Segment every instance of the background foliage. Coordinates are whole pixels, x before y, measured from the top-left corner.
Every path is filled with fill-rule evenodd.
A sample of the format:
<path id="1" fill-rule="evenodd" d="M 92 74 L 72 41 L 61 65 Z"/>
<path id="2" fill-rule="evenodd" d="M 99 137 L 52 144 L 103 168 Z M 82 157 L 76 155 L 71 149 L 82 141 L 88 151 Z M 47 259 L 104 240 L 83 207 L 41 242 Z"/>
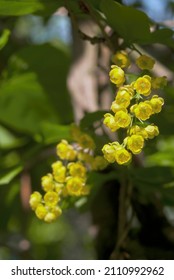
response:
<path id="1" fill-rule="evenodd" d="M 28 206 L 28 198 L 32 190 L 40 190 L 40 177 L 49 171 L 51 162 L 55 159 L 55 144 L 63 138 L 71 140 L 69 132 L 70 124 L 74 122 L 73 105 L 67 85 L 67 77 L 74 58 L 71 49 L 73 45 L 72 34 L 68 17 L 64 26 L 65 34 L 54 29 L 57 23 L 53 14 L 60 8 L 64 6 L 69 9 L 69 15 L 73 15 L 79 22 L 94 19 L 102 30 L 96 35 L 104 38 L 104 43 L 114 52 L 119 47 L 131 47 L 136 45 L 153 56 L 165 70 L 169 81 L 168 85 L 162 93 L 165 100 L 165 107 L 160 115 L 153 121 L 159 125 L 160 136 L 146 146 L 143 167 L 131 167 L 129 173 L 134 189 L 131 201 L 134 211 L 134 215 L 127 237 L 126 247 L 119 258 L 144 259 L 174 259 L 174 135 L 174 103 L 173 72 L 174 68 L 173 11 L 173 1 L 166 1 L 165 12 L 168 18 L 162 17 L 156 22 L 154 9 L 154 18 L 149 16 L 143 1 L 85 0 L 87 1 L 65 0 L 0 0 L 0 154 L 0 259 L 108 259 L 114 246 L 117 227 L 119 183 L 118 178 L 119 171 L 110 166 L 105 172 L 99 173 L 95 172 L 91 174 L 89 179 L 93 184 L 93 190 L 88 200 L 77 203 L 76 207 L 70 209 L 56 222 L 50 225 L 37 220 Z M 81 127 L 93 133 L 93 123 L 100 120 L 104 114 L 102 110 L 85 115 L 81 122 Z M 100 137 L 94 136 L 98 147 L 102 146 L 107 136 Z M 105 25 L 110 26 L 113 32 L 111 38 L 104 31 Z"/>

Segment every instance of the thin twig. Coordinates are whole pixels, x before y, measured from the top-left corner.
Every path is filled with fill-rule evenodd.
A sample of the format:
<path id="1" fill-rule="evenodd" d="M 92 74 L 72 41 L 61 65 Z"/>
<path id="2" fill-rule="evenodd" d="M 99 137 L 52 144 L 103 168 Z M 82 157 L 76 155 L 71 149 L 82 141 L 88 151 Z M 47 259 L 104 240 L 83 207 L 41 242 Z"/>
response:
<path id="1" fill-rule="evenodd" d="M 135 51 L 140 55 L 142 55 L 141 51 L 133 44 L 130 46 L 131 49 Z"/>
<path id="2" fill-rule="evenodd" d="M 113 53 L 114 51 L 114 47 L 111 40 L 110 39 L 110 38 L 105 30 L 105 28 L 100 21 L 96 15 L 95 11 L 92 9 L 88 3 L 84 2 L 84 0 L 81 0 L 82 4 L 83 2 L 84 7 L 86 7 L 89 12 L 89 13 L 94 21 L 95 21 L 100 28 L 103 35 L 106 41 L 108 46 Z"/>
<path id="3" fill-rule="evenodd" d="M 132 216 L 131 216 L 130 220 L 124 229 L 124 230 L 121 237 L 120 238 L 117 243 L 117 246 L 118 248 L 121 247 L 121 246 L 126 238 L 132 225 L 132 223 L 134 216 L 134 212 L 132 212 Z"/>
<path id="4" fill-rule="evenodd" d="M 79 29 L 78 32 L 81 38 L 81 39 L 86 40 L 90 42 L 92 44 L 104 43 L 106 41 L 105 38 L 101 37 L 96 37 L 98 36 L 91 37 L 84 33 Z"/>
<path id="5" fill-rule="evenodd" d="M 126 191 L 126 178 L 124 173 L 123 172 L 124 170 L 120 168 L 120 176 L 121 174 L 120 180 L 120 184 L 119 199 L 118 204 L 119 202 L 118 213 L 118 226 L 116 240 L 116 244 L 114 249 L 112 253 L 110 258 L 112 259 L 116 259 L 119 258 L 119 252 L 122 242 L 119 241 L 123 239 L 122 238 L 124 232 L 126 221 L 126 209 L 125 205 Z"/>
<path id="6" fill-rule="evenodd" d="M 120 250 L 129 232 L 130 228 L 132 224 L 133 216 L 134 218 L 134 214 L 132 211 L 132 215 L 129 221 L 127 221 L 127 212 L 129 208 L 131 203 L 132 189 L 133 188 L 132 183 L 127 176 L 127 170 L 123 169 L 121 171 L 120 187 L 119 200 L 118 219 L 118 227 L 116 240 L 116 244 L 114 249 L 111 255 L 110 259 L 117 259 L 119 258 Z"/>

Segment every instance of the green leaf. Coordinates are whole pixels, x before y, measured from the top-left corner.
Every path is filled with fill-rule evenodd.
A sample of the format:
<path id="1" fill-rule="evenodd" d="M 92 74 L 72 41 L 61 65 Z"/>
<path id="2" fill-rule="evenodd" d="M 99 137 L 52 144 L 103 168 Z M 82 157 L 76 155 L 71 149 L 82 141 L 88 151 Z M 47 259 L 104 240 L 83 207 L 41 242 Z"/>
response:
<path id="1" fill-rule="evenodd" d="M 91 193 L 89 199 L 91 202 L 97 194 L 100 188 L 106 183 L 110 181 L 116 181 L 116 183 L 119 179 L 119 175 L 118 172 L 114 171 L 112 171 L 108 173 L 94 172 L 90 172 L 88 176 L 88 182 L 87 180 L 88 185 L 91 185 Z"/>
<path id="2" fill-rule="evenodd" d="M 94 8 L 99 9 L 100 7 L 101 0 L 95 1 L 97 0 L 86 0 L 86 2 L 87 2 Z"/>
<path id="3" fill-rule="evenodd" d="M 149 42 L 150 43 L 159 43 L 173 47 L 174 45 L 173 39 L 174 31 L 168 28 L 162 28 L 157 30 L 152 33 L 151 32 L 151 36 Z"/>
<path id="4" fill-rule="evenodd" d="M 102 0 L 101 3 L 100 8 L 106 18 L 106 22 L 122 37 L 123 37 L 126 42 L 130 44 L 133 43 L 137 43 L 146 42 L 146 40 L 149 40 L 150 36 L 150 21 L 146 14 L 141 11 L 135 9 L 131 7 L 125 6 L 122 5 L 115 1 L 111 0 Z"/>
<path id="5" fill-rule="evenodd" d="M 42 141 L 46 144 L 50 144 L 57 143 L 61 140 L 64 139 L 69 140 L 71 139 L 70 134 L 70 127 L 68 126 L 63 125 L 59 125 L 47 122 L 45 122 L 41 124 L 40 136 L 41 134 L 42 138 Z"/>
<path id="6" fill-rule="evenodd" d="M 17 166 L 21 163 L 21 155 L 16 152 L 18 151 L 12 150 L 8 151 L 6 153 L 2 153 L 0 163 L 0 171 L 6 169 L 12 168 L 13 166 L 13 168 Z"/>
<path id="7" fill-rule="evenodd" d="M 105 184 L 107 181 L 116 180 L 119 178 L 119 174 L 115 171 L 111 171 L 113 172 L 106 173 L 94 172 L 90 172 L 88 182 L 89 184 L 94 185 L 98 188 L 99 187 L 103 184 Z"/>
<path id="8" fill-rule="evenodd" d="M 174 167 L 174 155 L 173 153 L 174 151 L 170 150 L 172 151 L 165 151 L 167 152 L 159 151 L 157 152 L 148 156 L 147 155 L 146 161 L 148 164 L 149 165 L 157 165 L 157 164 L 161 166 L 167 166 Z"/>
<path id="9" fill-rule="evenodd" d="M 151 186 L 153 185 L 160 188 L 161 186 L 174 180 L 174 176 L 172 168 L 168 167 L 156 166 L 154 167 L 147 167 L 137 168 L 131 171 L 131 175 L 132 179 L 136 184 L 143 183 L 144 185 Z"/>
<path id="10" fill-rule="evenodd" d="M 4 29 L 2 34 L 0 38 L 0 50 L 7 44 L 10 34 L 10 30 L 6 29 Z"/>
<path id="11" fill-rule="evenodd" d="M 12 182 L 12 184 L 10 184 L 8 193 L 6 198 L 6 202 L 5 200 L 7 206 L 10 208 L 12 207 L 10 206 L 14 203 L 13 202 L 17 195 L 19 195 L 20 189 L 20 181 L 16 181 Z"/>
<path id="12" fill-rule="evenodd" d="M 15 168 L 11 169 L 11 170 L 6 172 L 5 174 L 1 175 L 0 176 L 0 185 L 5 185 L 10 183 L 22 170 L 23 169 L 22 166 L 18 166 Z"/>
<path id="13" fill-rule="evenodd" d="M 40 0 L 41 4 L 43 5 L 43 9 L 41 10 L 36 11 L 36 14 L 43 16 L 50 16 L 58 10 L 58 8 L 59 8 L 65 5 L 64 2 L 64 0 Z"/>
<path id="14" fill-rule="evenodd" d="M 100 121 L 103 119 L 104 115 L 107 111 L 101 110 L 99 111 L 88 113 L 86 113 L 84 117 L 81 119 L 80 124 L 81 128 L 84 129 L 89 127 L 93 125 L 95 122 Z"/>
<path id="15" fill-rule="evenodd" d="M 174 177 L 173 168 L 168 167 L 156 166 L 154 167 L 147 167 L 137 168 L 130 174 L 133 181 L 134 185 L 138 190 L 142 200 L 147 200 L 147 201 L 151 200 L 152 196 L 153 193 L 157 193 L 159 196 L 161 200 L 164 205 L 174 205 L 174 188 L 167 186 L 174 182 Z"/>
<path id="16" fill-rule="evenodd" d="M 64 1 L 62 0 L 56 1 L 58 0 L 0 0 L 0 15 L 3 16 L 18 16 L 25 15 L 33 13 L 35 13 L 43 15 L 51 15 L 60 7 L 64 5 Z"/>
<path id="17" fill-rule="evenodd" d="M 49 121 L 57 122 L 57 117 L 56 117 L 47 97 L 44 92 L 37 80 L 37 77 L 35 73 L 28 73 L 21 75 L 12 77 L 12 78 L 3 82 L 0 87 L 0 121 L 9 127 L 17 131 L 22 132 L 29 134 L 33 134 L 38 133 L 41 123 L 45 120 Z"/>
<path id="18" fill-rule="evenodd" d="M 83 15 L 83 9 L 85 9 L 85 7 L 82 2 L 81 4 L 80 1 L 72 0 L 66 0 L 65 5 L 66 3 L 66 6 L 74 15 L 79 16 Z"/>
<path id="19" fill-rule="evenodd" d="M 0 15 L 5 16 L 17 16 L 29 14 L 33 13 L 36 11 L 44 9 L 44 7 L 40 0 L 0 0 Z"/>
<path id="20" fill-rule="evenodd" d="M 64 46 L 60 46 L 54 47 L 48 44 L 44 44 L 46 45 L 32 46 L 23 49 L 16 55 L 23 60 L 28 66 L 30 71 L 34 71 L 37 75 L 39 81 L 42 86 L 47 94 L 50 101 L 54 110 L 62 123 L 66 124 L 72 122 L 73 118 L 73 114 L 72 109 L 71 100 L 66 86 L 67 82 L 67 77 L 69 69 L 70 63 L 70 58 L 69 54 Z"/>
<path id="21" fill-rule="evenodd" d="M 157 148 L 158 150 L 152 153 L 151 153 L 147 156 L 146 157 L 146 163 L 149 165 L 154 166 L 156 165 L 174 167 L 174 137 L 172 136 L 168 136 L 170 137 L 164 136 L 166 137 L 161 137 L 158 139 Z M 168 131 L 169 130 L 172 128 L 168 127 Z"/>
<path id="22" fill-rule="evenodd" d="M 22 138 L 18 138 L 14 136 L 11 132 L 4 127 L 0 125 L 0 149 L 9 149 L 19 147 L 25 144 L 26 143 L 26 139 Z"/>

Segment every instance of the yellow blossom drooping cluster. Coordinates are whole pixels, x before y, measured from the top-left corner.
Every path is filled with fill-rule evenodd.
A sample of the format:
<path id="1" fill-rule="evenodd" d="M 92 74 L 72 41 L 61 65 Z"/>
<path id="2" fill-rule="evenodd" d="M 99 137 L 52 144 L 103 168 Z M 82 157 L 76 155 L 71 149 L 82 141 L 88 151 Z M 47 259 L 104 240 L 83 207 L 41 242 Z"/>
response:
<path id="1" fill-rule="evenodd" d="M 130 163 L 132 158 L 132 154 L 138 154 L 142 151 L 146 139 L 152 139 L 159 134 L 159 130 L 157 126 L 148 121 L 152 115 L 160 112 L 164 103 L 163 98 L 156 95 L 152 95 L 152 91 L 164 87 L 167 83 L 166 77 L 151 77 L 150 73 L 140 76 L 136 80 L 129 84 L 125 84 L 126 79 L 126 75 L 123 69 L 131 64 L 125 52 L 117 52 L 112 59 L 116 65 L 112 65 L 109 74 L 110 80 L 118 87 L 115 99 L 111 105 L 111 109 L 112 113 L 106 113 L 104 116 L 104 124 L 113 132 L 114 132 L 121 128 L 126 130 L 126 136 L 122 144 L 116 141 L 111 143 L 105 144 L 102 149 L 105 159 L 111 163 L 116 162 L 121 165 Z M 156 61 L 147 55 L 140 55 L 136 61 L 137 66 L 142 70 L 148 71 L 152 69 Z"/>
<path id="2" fill-rule="evenodd" d="M 48 223 L 52 222 L 58 218 L 62 213 L 62 209 L 61 204 L 67 199 L 71 197 L 78 197 L 88 195 L 91 187 L 87 183 L 87 175 L 90 170 L 102 170 L 109 164 L 103 156 L 94 156 L 95 143 L 91 137 L 87 134 L 80 131 L 79 127 L 72 125 L 72 137 L 74 141 L 71 145 L 65 140 L 60 141 L 57 145 L 56 149 L 58 160 L 52 164 L 52 172 L 46 175 L 41 178 L 41 185 L 44 192 L 44 195 L 37 191 L 33 192 L 30 197 L 30 201 L 29 202 L 32 209 L 35 213 L 38 218 Z"/>

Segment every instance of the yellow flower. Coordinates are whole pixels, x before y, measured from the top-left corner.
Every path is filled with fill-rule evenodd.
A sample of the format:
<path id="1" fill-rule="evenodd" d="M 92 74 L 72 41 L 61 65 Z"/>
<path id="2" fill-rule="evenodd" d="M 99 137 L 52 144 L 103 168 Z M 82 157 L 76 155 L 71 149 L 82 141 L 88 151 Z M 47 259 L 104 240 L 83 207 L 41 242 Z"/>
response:
<path id="1" fill-rule="evenodd" d="M 48 211 L 44 205 L 40 204 L 39 204 L 36 209 L 35 212 L 36 215 L 39 219 L 43 220 L 41 219 L 45 219 L 44 218 L 48 212 Z"/>
<path id="2" fill-rule="evenodd" d="M 149 140 L 150 139 L 152 139 L 159 134 L 159 130 L 157 126 L 153 125 L 148 125 L 145 129 L 146 133 L 147 132 Z"/>
<path id="3" fill-rule="evenodd" d="M 95 144 L 91 136 L 87 134 L 82 132 L 79 127 L 75 124 L 72 124 L 71 126 L 71 130 L 70 130 L 72 138 L 79 144 L 82 148 L 95 149 Z"/>
<path id="4" fill-rule="evenodd" d="M 115 65 L 112 65 L 111 68 L 112 68 L 110 72 L 109 73 L 110 79 L 112 83 L 116 84 L 117 87 L 121 86 L 125 81 L 125 75 L 123 70 L 119 67 Z"/>
<path id="5" fill-rule="evenodd" d="M 64 160 L 68 160 L 72 161 L 76 159 L 77 154 L 75 150 L 74 150 L 72 145 L 71 144 L 70 146 L 66 140 L 62 140 L 57 146 L 57 155 L 58 155 L 60 159 Z"/>
<path id="6" fill-rule="evenodd" d="M 155 61 L 154 59 L 146 55 L 141 55 L 141 57 L 140 55 L 136 61 L 137 66 L 141 69 L 144 70 L 150 70 L 154 67 Z"/>
<path id="7" fill-rule="evenodd" d="M 140 153 L 144 145 L 144 138 L 140 135 L 133 135 L 129 137 L 128 136 L 127 143 L 127 147 L 133 154 L 137 154 Z"/>
<path id="8" fill-rule="evenodd" d="M 49 212 L 45 215 L 44 220 L 45 222 L 50 223 L 56 220 L 56 215 L 54 213 L 50 212 Z"/>
<path id="9" fill-rule="evenodd" d="M 60 216 L 62 214 L 62 210 L 59 206 L 55 206 L 52 210 L 52 214 L 53 212 L 54 214 L 56 217 L 56 218 Z"/>
<path id="10" fill-rule="evenodd" d="M 134 89 L 132 85 L 132 84 L 128 85 L 125 85 L 120 88 L 122 90 L 126 90 L 130 95 L 132 98 L 134 95 Z"/>
<path id="11" fill-rule="evenodd" d="M 121 146 L 118 142 L 114 142 L 115 144 L 112 143 L 106 144 L 103 146 L 102 151 L 104 155 L 104 157 L 108 162 L 113 163 L 115 160 L 115 153 L 116 149 L 120 147 Z"/>
<path id="12" fill-rule="evenodd" d="M 152 107 L 153 113 L 159 113 L 161 111 L 162 107 L 162 106 L 164 103 L 164 99 L 160 97 L 157 96 L 159 95 L 154 95 L 150 101 L 150 103 Z"/>
<path id="13" fill-rule="evenodd" d="M 115 121 L 117 126 L 124 128 L 128 127 L 130 125 L 131 121 L 131 116 L 127 113 L 123 111 L 118 111 L 117 113 L 116 111 L 115 117 Z"/>
<path id="14" fill-rule="evenodd" d="M 56 183 L 54 183 L 55 187 L 54 188 L 55 190 L 58 194 L 59 196 L 61 194 L 63 189 L 65 186 L 63 183 L 54 182 Z"/>
<path id="15" fill-rule="evenodd" d="M 163 77 L 153 77 L 152 80 L 152 87 L 153 89 L 157 89 L 162 88 L 167 85 L 167 77 L 165 76 L 161 76 Z"/>
<path id="16" fill-rule="evenodd" d="M 143 95 L 146 96 L 150 95 L 151 91 L 151 77 L 147 75 L 144 75 L 144 76 L 137 79 L 133 84 L 134 88 L 137 92 L 138 93 Z"/>
<path id="17" fill-rule="evenodd" d="M 66 167 L 64 166 L 63 165 L 61 161 L 56 161 L 58 162 L 54 162 L 52 165 L 53 174 L 54 178 L 57 182 L 61 183 L 65 182 L 66 176 Z"/>
<path id="18" fill-rule="evenodd" d="M 123 87 L 124 88 L 120 88 L 117 93 L 116 97 L 115 101 L 116 99 L 116 103 L 122 107 L 126 108 L 130 105 L 131 97 L 130 93 Z"/>
<path id="19" fill-rule="evenodd" d="M 54 183 L 52 174 L 48 174 L 44 176 L 41 178 L 41 184 L 45 192 L 49 191 L 54 189 Z"/>
<path id="20" fill-rule="evenodd" d="M 40 203 L 41 203 L 42 197 L 42 195 L 38 192 L 36 191 L 32 193 L 30 197 L 29 203 L 31 208 L 33 209 L 31 210 L 35 210 Z"/>
<path id="21" fill-rule="evenodd" d="M 53 191 L 51 191 L 47 192 L 44 196 L 44 200 L 46 205 L 50 207 L 54 206 L 58 203 L 59 199 L 58 193 Z"/>
<path id="22" fill-rule="evenodd" d="M 53 170 L 53 171 L 58 169 L 62 167 L 63 165 L 62 161 L 57 161 L 55 162 L 51 165 L 51 166 Z"/>
<path id="23" fill-rule="evenodd" d="M 129 134 L 132 135 L 140 135 L 145 139 L 149 138 L 148 137 L 148 135 L 144 128 L 137 125 L 135 125 L 131 127 L 129 131 Z"/>
<path id="24" fill-rule="evenodd" d="M 129 163 L 131 161 L 132 157 L 131 153 L 129 152 L 124 148 L 121 148 L 115 151 L 115 159 L 117 163 L 121 165 Z"/>
<path id="25" fill-rule="evenodd" d="M 62 213 L 62 211 L 60 207 L 58 206 L 54 206 L 56 207 L 51 208 L 47 213 L 44 218 L 44 221 L 48 223 L 50 223 L 56 220 L 56 218 L 58 218 Z"/>
<path id="26" fill-rule="evenodd" d="M 119 127 L 117 123 L 116 122 L 115 118 L 112 114 L 108 113 L 107 112 L 104 116 L 104 120 L 103 122 L 112 132 L 116 131 Z"/>
<path id="27" fill-rule="evenodd" d="M 148 119 L 149 119 L 149 118 L 152 114 L 153 113 L 152 108 L 152 106 L 148 103 L 150 102 L 146 101 L 144 102 L 140 102 L 136 107 L 134 110 L 134 113 L 137 118 L 142 120 L 144 121 Z"/>
<path id="28" fill-rule="evenodd" d="M 78 141 L 77 141 L 82 148 L 86 148 L 94 150 L 95 148 L 95 144 L 91 136 L 85 133 L 82 133 L 79 137 Z"/>
<path id="29" fill-rule="evenodd" d="M 138 104 L 135 104 L 130 107 L 130 111 L 131 113 L 135 113 L 135 109 L 138 108 Z"/>
<path id="30" fill-rule="evenodd" d="M 130 65 L 130 61 L 126 52 L 122 51 L 118 51 L 114 56 L 113 54 L 112 61 L 113 63 L 122 68 L 125 68 L 129 66 Z"/>
<path id="31" fill-rule="evenodd" d="M 115 113 L 119 111 L 122 111 L 127 112 L 127 109 L 123 107 L 121 106 L 123 105 L 119 105 L 114 99 L 113 103 L 112 101 L 111 110 Z"/>
<path id="32" fill-rule="evenodd" d="M 82 177 L 82 178 L 86 177 L 86 173 L 87 171 L 85 166 L 80 162 L 74 162 L 76 163 L 72 162 L 74 163 L 69 163 L 68 166 L 69 171 L 70 175 L 74 177 L 77 176 Z"/>
<path id="33" fill-rule="evenodd" d="M 92 170 L 102 170 L 106 168 L 108 164 L 108 163 L 105 158 L 102 157 L 104 156 L 96 156 L 93 161 L 91 165 Z"/>
<path id="34" fill-rule="evenodd" d="M 67 180 L 66 188 L 68 192 L 69 195 L 76 196 L 80 196 L 82 192 L 83 187 L 85 184 L 84 180 L 82 178 L 78 177 L 69 177 Z"/>

